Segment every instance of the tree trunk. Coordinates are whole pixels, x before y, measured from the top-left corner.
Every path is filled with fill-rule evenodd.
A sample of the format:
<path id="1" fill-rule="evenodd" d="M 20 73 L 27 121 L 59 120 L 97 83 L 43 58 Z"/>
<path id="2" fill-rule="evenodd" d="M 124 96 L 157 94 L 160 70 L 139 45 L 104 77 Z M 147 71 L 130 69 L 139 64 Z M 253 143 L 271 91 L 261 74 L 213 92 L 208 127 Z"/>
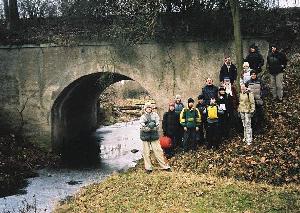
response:
<path id="1" fill-rule="evenodd" d="M 17 0 L 9 0 L 9 16 L 7 28 L 10 30 L 16 30 L 18 28 L 19 20 L 19 16 L 18 9 Z"/>
<path id="2" fill-rule="evenodd" d="M 230 4 L 233 22 L 234 30 L 235 49 L 236 59 L 236 63 L 238 71 L 238 79 L 241 73 L 242 69 L 243 57 L 243 55 L 242 38 L 240 26 L 240 19 L 239 4 L 239 0 L 229 0 Z M 237 79 L 237 88 L 239 88 L 239 79 L 238 81 Z"/>
<path id="3" fill-rule="evenodd" d="M 4 10 L 4 11 L 6 22 L 9 18 L 9 11 L 8 0 L 3 0 Z"/>
<path id="4" fill-rule="evenodd" d="M 166 13 L 169 14 L 172 12 L 172 1 L 170 0 L 166 0 Z"/>

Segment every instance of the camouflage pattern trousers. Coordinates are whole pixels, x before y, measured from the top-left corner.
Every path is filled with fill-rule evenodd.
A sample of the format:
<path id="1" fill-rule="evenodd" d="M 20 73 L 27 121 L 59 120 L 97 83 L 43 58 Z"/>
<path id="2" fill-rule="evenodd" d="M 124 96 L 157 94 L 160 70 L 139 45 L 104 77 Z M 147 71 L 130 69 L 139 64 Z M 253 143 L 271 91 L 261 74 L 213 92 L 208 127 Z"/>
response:
<path id="1" fill-rule="evenodd" d="M 244 137 L 243 142 L 244 140 L 247 144 L 251 144 L 252 142 L 252 134 L 251 121 L 252 113 L 248 113 L 240 112 L 241 119 L 243 124 L 244 130 Z"/>

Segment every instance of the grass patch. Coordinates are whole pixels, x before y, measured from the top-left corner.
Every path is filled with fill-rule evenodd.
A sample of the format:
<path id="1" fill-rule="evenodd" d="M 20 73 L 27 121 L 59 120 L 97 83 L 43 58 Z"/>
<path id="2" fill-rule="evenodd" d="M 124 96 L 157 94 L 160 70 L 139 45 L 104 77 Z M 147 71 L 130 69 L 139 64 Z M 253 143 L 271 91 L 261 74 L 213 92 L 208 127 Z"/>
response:
<path id="1" fill-rule="evenodd" d="M 297 191 L 290 190 L 286 191 L 281 191 L 284 189 L 274 189 L 262 186 L 255 186 L 251 187 L 251 185 L 243 186 L 239 185 L 230 185 L 222 187 L 214 191 L 209 192 L 200 199 L 197 205 L 195 212 L 258 212 L 295 212 L 299 211 L 299 190 Z"/>
<path id="2" fill-rule="evenodd" d="M 279 187 L 249 182 L 244 182 L 231 179 L 223 179 L 207 175 L 197 175 L 192 173 L 155 171 L 153 174 L 147 175 L 141 169 L 129 172 L 122 174 L 116 174 L 99 184 L 94 184 L 84 188 L 72 198 L 58 206 L 55 211 L 59 213 L 70 212 L 196 212 L 274 212 L 297 212 L 300 208 L 300 191 L 298 186 L 294 185 Z"/>

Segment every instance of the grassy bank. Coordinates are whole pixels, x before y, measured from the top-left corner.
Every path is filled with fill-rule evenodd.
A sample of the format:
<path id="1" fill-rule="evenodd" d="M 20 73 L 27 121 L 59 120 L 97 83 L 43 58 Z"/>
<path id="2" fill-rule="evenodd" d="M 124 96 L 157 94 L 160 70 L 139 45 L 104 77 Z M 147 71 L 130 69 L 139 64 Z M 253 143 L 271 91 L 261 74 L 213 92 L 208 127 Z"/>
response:
<path id="1" fill-rule="evenodd" d="M 149 175 L 144 173 L 142 169 L 137 170 L 121 174 L 115 174 L 102 183 L 91 185 L 83 189 L 71 199 L 65 202 L 60 206 L 56 208 L 55 212 L 59 213 L 70 212 L 231 212 L 297 212 L 300 208 L 300 190 L 299 186 L 293 185 L 278 187 L 250 182 L 244 182 L 231 179 L 223 179 L 207 175 L 197 175 L 192 173 L 180 172 L 172 172 L 156 171 Z"/>

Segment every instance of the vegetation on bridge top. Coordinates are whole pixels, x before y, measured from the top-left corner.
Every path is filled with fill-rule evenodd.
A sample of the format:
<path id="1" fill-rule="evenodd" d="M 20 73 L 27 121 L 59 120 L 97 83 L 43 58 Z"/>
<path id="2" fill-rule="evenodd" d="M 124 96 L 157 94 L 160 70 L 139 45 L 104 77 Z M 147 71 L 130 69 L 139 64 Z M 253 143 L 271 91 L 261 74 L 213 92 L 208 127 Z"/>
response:
<path id="1" fill-rule="evenodd" d="M 83 41 L 107 41 L 115 43 L 118 46 L 128 46 L 133 45 L 139 42 L 152 41 L 168 43 L 178 40 L 185 40 L 190 39 L 194 40 L 233 39 L 232 29 L 233 29 L 229 5 L 227 4 L 215 6 L 201 5 L 192 5 L 185 9 L 173 9 L 169 11 L 162 5 L 142 4 L 138 6 L 123 5 L 123 7 L 112 7 L 107 6 L 93 10 L 93 5 L 86 5 L 78 3 L 65 8 L 65 10 L 46 16 L 38 15 L 27 15 L 24 11 L 20 19 L 18 28 L 8 30 L 6 26 L 7 22 L 3 19 L 0 26 L 0 44 L 4 45 L 15 44 L 30 44 L 53 43 L 61 45 L 75 45 Z M 241 28 L 243 36 L 266 37 L 271 40 L 276 35 L 277 40 L 284 36 L 285 39 L 292 40 L 299 31 L 299 26 L 300 12 L 299 8 L 279 9 L 269 9 L 263 5 L 252 5 L 244 0 L 245 4 L 241 9 Z M 111 13 L 103 15 L 104 10 L 112 11 Z"/>

